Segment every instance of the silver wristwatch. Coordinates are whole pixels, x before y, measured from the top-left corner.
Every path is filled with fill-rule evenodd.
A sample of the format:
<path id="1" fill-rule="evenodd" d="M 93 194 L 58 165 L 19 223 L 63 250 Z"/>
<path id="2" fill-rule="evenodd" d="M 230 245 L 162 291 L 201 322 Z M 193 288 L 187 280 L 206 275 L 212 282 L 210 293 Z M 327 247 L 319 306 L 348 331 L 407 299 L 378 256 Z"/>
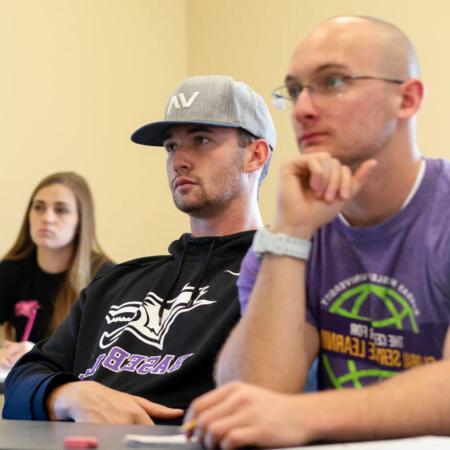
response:
<path id="1" fill-rule="evenodd" d="M 311 246 L 311 242 L 309 240 L 305 240 L 293 237 L 280 233 L 274 233 L 265 228 L 258 229 L 254 237 L 252 247 L 253 250 L 259 257 L 266 253 L 270 253 L 281 256 L 288 256 L 303 260 L 307 260 L 309 256 Z"/>

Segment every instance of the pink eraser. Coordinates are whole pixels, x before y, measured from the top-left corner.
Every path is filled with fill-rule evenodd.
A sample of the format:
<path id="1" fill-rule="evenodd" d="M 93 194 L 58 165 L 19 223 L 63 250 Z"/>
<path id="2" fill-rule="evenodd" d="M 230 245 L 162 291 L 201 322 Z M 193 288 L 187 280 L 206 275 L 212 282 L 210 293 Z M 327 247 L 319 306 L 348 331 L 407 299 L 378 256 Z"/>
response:
<path id="1" fill-rule="evenodd" d="M 92 436 L 69 436 L 64 439 L 64 447 L 67 449 L 93 448 L 97 448 L 98 444 L 97 438 Z"/>

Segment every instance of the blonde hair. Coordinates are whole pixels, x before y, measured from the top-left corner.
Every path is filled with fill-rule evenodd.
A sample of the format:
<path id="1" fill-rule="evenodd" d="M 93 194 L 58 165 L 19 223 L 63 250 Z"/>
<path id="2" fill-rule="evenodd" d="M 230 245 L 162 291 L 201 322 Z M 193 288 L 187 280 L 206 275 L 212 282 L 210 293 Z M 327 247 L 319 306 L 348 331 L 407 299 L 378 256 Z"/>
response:
<path id="1" fill-rule="evenodd" d="M 104 263 L 110 260 L 101 249 L 96 237 L 95 228 L 94 206 L 92 196 L 87 183 L 84 178 L 73 172 L 60 172 L 49 175 L 40 182 L 33 191 L 27 206 L 25 215 L 15 243 L 3 258 L 7 260 L 18 260 L 30 256 L 36 249 L 36 245 L 31 239 L 29 223 L 29 213 L 34 198 L 38 191 L 45 187 L 55 184 L 62 184 L 71 190 L 75 196 L 79 220 L 76 234 L 74 238 L 74 252 L 64 281 L 53 302 L 53 313 L 47 334 L 51 334 L 54 330 L 65 318 L 80 292 L 90 281 L 92 277 Z M 6 326 L 6 334 L 11 338 L 11 326 Z"/>

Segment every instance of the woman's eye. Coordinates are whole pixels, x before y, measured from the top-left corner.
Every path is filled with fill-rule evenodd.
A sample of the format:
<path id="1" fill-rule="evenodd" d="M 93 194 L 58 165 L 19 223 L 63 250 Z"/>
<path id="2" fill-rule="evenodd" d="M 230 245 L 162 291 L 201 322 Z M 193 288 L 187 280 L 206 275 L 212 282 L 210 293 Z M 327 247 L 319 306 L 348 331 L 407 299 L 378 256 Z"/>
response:
<path id="1" fill-rule="evenodd" d="M 34 204 L 32 207 L 33 210 L 37 212 L 41 212 L 45 210 L 45 206 L 41 204 Z"/>
<path id="2" fill-rule="evenodd" d="M 55 209 L 55 213 L 59 215 L 61 214 L 65 214 L 69 212 L 68 208 L 62 207 L 58 207 L 56 208 Z"/>

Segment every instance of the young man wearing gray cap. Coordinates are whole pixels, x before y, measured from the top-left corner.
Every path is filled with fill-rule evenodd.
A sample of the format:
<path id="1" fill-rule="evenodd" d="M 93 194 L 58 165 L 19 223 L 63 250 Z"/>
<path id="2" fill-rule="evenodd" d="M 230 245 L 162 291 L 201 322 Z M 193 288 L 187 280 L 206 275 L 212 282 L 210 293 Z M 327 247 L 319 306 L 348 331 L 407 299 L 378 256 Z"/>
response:
<path id="1" fill-rule="evenodd" d="M 11 419 L 66 420 L 86 422 L 152 423 L 156 421 L 180 420 L 184 410 L 193 398 L 213 387 L 212 370 L 216 354 L 240 315 L 235 284 L 241 261 L 251 243 L 254 230 L 262 225 L 257 199 L 258 185 L 266 170 L 270 152 L 275 148 L 275 132 L 269 112 L 261 97 L 244 84 L 224 76 L 190 77 L 182 83 L 169 99 L 164 120 L 144 126 L 132 135 L 132 141 L 146 145 L 164 146 L 167 152 L 167 171 L 169 183 L 176 207 L 190 216 L 191 233 L 183 235 L 169 246 L 170 255 L 141 258 L 118 265 L 95 279 L 83 292 L 66 320 L 49 339 L 38 344 L 12 370 L 5 383 L 5 404 L 2 417 Z"/>

